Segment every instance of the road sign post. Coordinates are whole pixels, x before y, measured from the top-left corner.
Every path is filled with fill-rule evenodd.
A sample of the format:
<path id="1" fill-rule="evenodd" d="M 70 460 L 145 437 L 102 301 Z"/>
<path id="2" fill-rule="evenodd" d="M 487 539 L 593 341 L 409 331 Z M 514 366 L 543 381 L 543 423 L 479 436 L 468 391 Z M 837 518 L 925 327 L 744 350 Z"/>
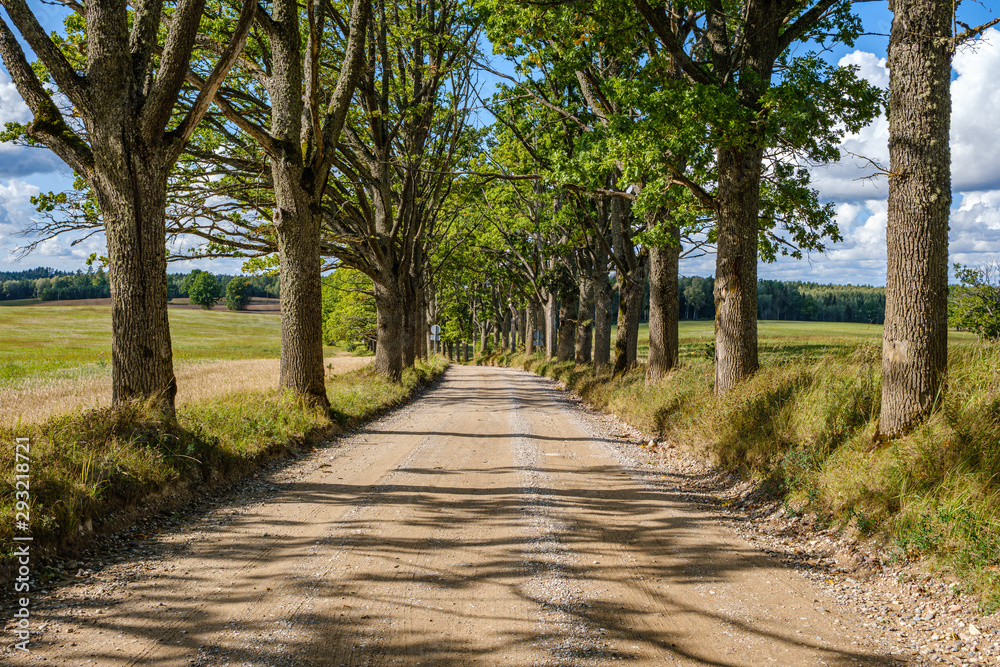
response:
<path id="1" fill-rule="evenodd" d="M 431 326 L 430 333 L 431 331 L 430 339 L 434 345 L 433 345 L 435 353 L 440 353 L 440 339 L 441 328 L 439 325 L 435 324 Z"/>

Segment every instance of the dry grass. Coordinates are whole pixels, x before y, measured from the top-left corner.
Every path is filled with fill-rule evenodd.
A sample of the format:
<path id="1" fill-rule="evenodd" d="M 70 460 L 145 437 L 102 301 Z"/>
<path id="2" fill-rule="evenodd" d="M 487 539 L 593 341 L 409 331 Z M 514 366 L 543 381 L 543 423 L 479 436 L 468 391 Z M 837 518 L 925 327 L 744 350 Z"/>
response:
<path id="1" fill-rule="evenodd" d="M 0 392 L 0 424 L 38 424 L 51 417 L 107 407 L 110 403 L 111 389 L 110 368 L 90 375 L 53 381 L 43 378 L 34 378 L 17 387 Z M 176 368 L 178 388 L 177 405 L 186 405 L 239 392 L 260 392 L 278 389 L 280 359 L 238 359 L 220 361 L 179 364 Z M 348 356 L 326 358 L 327 376 L 358 370 L 370 363 L 371 358 Z"/>
<path id="2" fill-rule="evenodd" d="M 269 459 L 306 447 L 402 403 L 444 371 L 448 363 L 438 357 L 405 371 L 401 382 L 391 382 L 367 370 L 345 371 L 327 379 L 327 392 L 334 409 L 327 412 L 277 388 L 242 391 L 236 387 L 254 378 L 254 373 L 239 365 L 201 364 L 200 382 L 190 384 L 203 388 L 236 376 L 235 384 L 217 387 L 226 394 L 208 398 L 188 394 L 177 410 L 177 423 L 165 425 L 149 406 L 134 401 L 117 407 L 54 416 L 41 422 L 14 427 L 0 424 L 0 442 L 13 443 L 15 438 L 26 437 L 31 441 L 31 524 L 34 553 L 79 544 L 90 538 L 90 527 L 99 532 L 132 522 L 136 512 L 154 511 L 166 502 L 179 502 L 210 485 L 230 482 L 250 473 Z M 0 579 L 12 572 L 16 503 L 14 475 L 0 475 Z M 0 470 L 15 470 L 15 448 L 0 446 Z M 333 371 L 364 363 L 363 359 L 337 358 Z M 273 385 L 277 374 L 277 360 L 265 380 Z"/>

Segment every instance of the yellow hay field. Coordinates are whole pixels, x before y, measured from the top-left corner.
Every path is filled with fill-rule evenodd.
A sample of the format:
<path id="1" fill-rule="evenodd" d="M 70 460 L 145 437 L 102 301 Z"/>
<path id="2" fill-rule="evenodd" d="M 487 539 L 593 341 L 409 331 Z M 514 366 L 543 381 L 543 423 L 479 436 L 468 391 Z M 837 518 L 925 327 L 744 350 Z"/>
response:
<path id="1" fill-rule="evenodd" d="M 0 394 L 0 424 L 39 423 L 52 416 L 107 406 L 111 396 L 111 378 L 109 373 L 61 380 L 54 382 L 30 381 L 16 388 L 4 389 Z M 175 369 L 178 387 L 177 404 L 181 405 L 205 400 L 239 391 L 264 391 L 278 387 L 280 359 L 267 359 L 231 360 L 178 364 Z M 371 362 L 371 357 L 338 356 L 325 359 L 327 376 L 353 371 L 363 367 Z"/>

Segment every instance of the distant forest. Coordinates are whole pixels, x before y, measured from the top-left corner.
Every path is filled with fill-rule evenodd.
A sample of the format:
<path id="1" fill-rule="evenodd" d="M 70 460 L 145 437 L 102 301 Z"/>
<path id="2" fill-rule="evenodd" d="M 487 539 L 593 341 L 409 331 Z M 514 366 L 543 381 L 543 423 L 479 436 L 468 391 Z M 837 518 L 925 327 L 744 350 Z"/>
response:
<path id="1" fill-rule="evenodd" d="M 758 319 L 810 321 L 874 323 L 880 324 L 884 322 L 885 302 L 885 287 L 819 284 L 809 282 L 760 280 L 757 287 L 758 301 Z M 714 319 L 713 278 L 686 277 L 679 280 L 680 314 L 681 319 Z"/>
<path id="2" fill-rule="evenodd" d="M 108 276 L 101 266 L 96 269 L 89 267 L 87 271 L 66 272 L 45 268 L 39 268 L 18 272 L 0 272 L 0 301 L 31 299 L 49 301 L 106 298 L 110 298 L 110 288 Z M 249 296 L 278 298 L 279 294 L 279 279 L 276 275 L 247 277 L 250 282 L 248 290 Z M 168 274 L 168 299 L 188 297 L 188 288 L 194 277 L 203 271 L 197 269 L 187 274 Z M 235 276 L 214 274 L 223 290 Z"/>
<path id="3" fill-rule="evenodd" d="M 841 322 L 882 323 L 884 319 L 885 291 L 883 287 L 840 285 L 826 285 L 802 282 L 761 280 L 758 284 L 758 319 Z M 0 272 L 0 300 L 39 299 L 43 301 L 106 298 L 110 296 L 108 276 L 101 267 L 73 273 L 40 268 L 17 272 Z M 694 277 L 679 278 L 680 318 L 686 320 L 709 319 L 714 318 L 713 277 Z M 250 276 L 250 297 L 279 297 L 278 276 Z M 187 287 L 200 270 L 185 274 L 168 274 L 168 298 L 183 298 L 188 296 Z M 215 274 L 223 290 L 234 276 Z M 648 292 L 643 311 L 644 321 L 648 312 Z"/>

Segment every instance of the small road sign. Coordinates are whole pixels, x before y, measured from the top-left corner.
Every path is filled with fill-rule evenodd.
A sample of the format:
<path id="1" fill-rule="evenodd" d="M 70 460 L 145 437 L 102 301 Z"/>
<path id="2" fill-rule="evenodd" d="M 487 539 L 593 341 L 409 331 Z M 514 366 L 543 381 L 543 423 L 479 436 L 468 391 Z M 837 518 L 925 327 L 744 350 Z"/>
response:
<path id="1" fill-rule="evenodd" d="M 435 324 L 431 326 L 431 334 L 434 335 L 439 335 L 441 332 L 441 328 L 439 325 Z"/>
<path id="2" fill-rule="evenodd" d="M 535 346 L 538 347 L 542 346 L 544 342 L 544 337 L 543 333 L 539 330 L 535 330 L 533 334 L 533 341 Z"/>

